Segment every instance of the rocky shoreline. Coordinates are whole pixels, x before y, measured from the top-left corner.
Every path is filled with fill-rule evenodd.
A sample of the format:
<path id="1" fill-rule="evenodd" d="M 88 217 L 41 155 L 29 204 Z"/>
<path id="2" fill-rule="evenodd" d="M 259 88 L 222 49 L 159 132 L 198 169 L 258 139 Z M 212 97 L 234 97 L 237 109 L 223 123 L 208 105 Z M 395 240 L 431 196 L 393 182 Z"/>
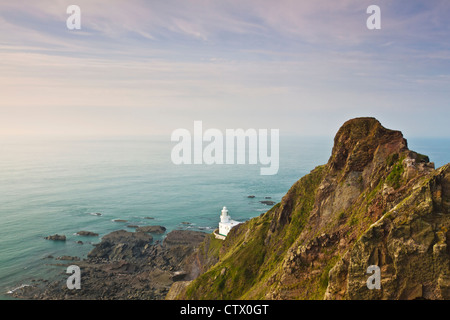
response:
<path id="1" fill-rule="evenodd" d="M 208 234 L 200 231 L 184 230 L 174 230 L 168 233 L 163 241 L 154 241 L 151 232 L 159 234 L 163 233 L 167 230 L 161 226 L 151 226 L 143 228 L 137 228 L 134 232 L 122 230 L 118 230 L 103 236 L 100 242 L 88 253 L 87 258 L 82 260 L 77 257 L 66 256 L 57 258 L 58 263 L 52 264 L 63 267 L 56 280 L 51 281 L 40 279 L 34 280 L 31 285 L 23 286 L 10 294 L 14 297 L 19 299 L 38 300 L 123 300 L 127 299 L 146 300 L 161 300 L 165 298 L 172 284 L 178 281 L 188 281 L 197 277 L 199 271 L 193 268 L 189 260 Z M 66 282 L 70 275 L 65 272 L 68 265 L 75 265 L 79 267 L 81 272 L 81 289 L 68 290 Z M 60 240 L 59 236 L 48 239 Z"/>

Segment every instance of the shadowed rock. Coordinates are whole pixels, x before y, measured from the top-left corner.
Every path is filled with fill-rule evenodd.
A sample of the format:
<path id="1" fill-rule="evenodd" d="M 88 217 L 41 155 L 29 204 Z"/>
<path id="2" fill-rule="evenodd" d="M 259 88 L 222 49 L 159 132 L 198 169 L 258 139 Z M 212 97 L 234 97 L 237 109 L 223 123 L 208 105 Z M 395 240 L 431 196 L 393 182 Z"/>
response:
<path id="1" fill-rule="evenodd" d="M 50 282 L 43 279 L 32 280 L 32 285 L 20 287 L 11 294 L 16 298 L 45 300 L 64 299 L 105 299 L 109 300 L 126 299 L 164 299 L 171 285 L 175 282 L 193 279 L 198 273 L 191 267 L 193 263 L 190 259 L 205 235 L 201 232 L 180 230 L 169 232 L 167 236 L 168 240 L 164 246 L 158 241 L 151 245 L 152 236 L 145 232 L 130 232 L 123 230 L 118 230 L 105 235 L 101 240 L 90 252 L 87 259 L 81 261 L 78 257 L 64 256 L 57 258 L 57 260 L 67 260 L 67 263 L 74 264 L 80 267 L 82 275 L 81 290 L 69 290 L 66 286 L 67 275 L 63 272 L 58 276 L 62 279 Z M 52 265 L 66 268 L 66 264 Z"/>
<path id="2" fill-rule="evenodd" d="M 54 234 L 56 235 L 51 235 L 44 238 L 48 240 L 59 241 L 66 241 L 66 236 L 64 235 Z"/>
<path id="3" fill-rule="evenodd" d="M 98 233 L 96 233 L 89 231 L 81 231 L 77 232 L 77 235 L 84 236 L 98 236 Z"/>

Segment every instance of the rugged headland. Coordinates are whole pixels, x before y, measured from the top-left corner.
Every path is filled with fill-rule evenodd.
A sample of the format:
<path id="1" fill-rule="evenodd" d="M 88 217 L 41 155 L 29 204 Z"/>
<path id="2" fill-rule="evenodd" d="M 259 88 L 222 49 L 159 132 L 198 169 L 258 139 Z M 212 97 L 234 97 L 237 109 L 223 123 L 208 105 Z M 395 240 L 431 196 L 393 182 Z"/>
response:
<path id="1" fill-rule="evenodd" d="M 407 149 L 407 142 L 400 131 L 386 129 L 375 118 L 356 118 L 346 122 L 336 134 L 331 156 L 327 164 L 319 166 L 294 184 L 280 202 L 267 212 L 232 229 L 224 242 L 209 236 L 206 240 L 208 250 L 200 248 L 196 253 L 197 270 L 206 270 L 194 280 L 173 283 L 167 299 L 450 299 L 449 247 L 450 235 L 450 164 L 436 170 L 428 157 Z M 368 278 L 367 267 L 377 265 L 381 272 L 381 288 L 370 290 L 367 285 Z"/>
<path id="2" fill-rule="evenodd" d="M 214 235 L 200 232 L 176 231 L 169 232 L 163 243 L 150 244 L 152 228 L 145 228 L 131 232 L 120 230 L 104 236 L 84 260 L 75 262 L 82 270 L 82 290 L 67 290 L 64 281 L 32 285 L 16 291 L 14 296 L 35 299 L 331 299 L 450 299 L 450 163 L 436 170 L 427 156 L 409 150 L 401 132 L 386 129 L 375 118 L 355 118 L 344 123 L 335 136 L 333 149 L 328 163 L 318 166 L 294 184 L 280 202 L 265 213 L 233 228 L 224 241 L 215 239 Z M 369 289 L 367 285 L 369 265 L 380 267 L 381 289 Z M 63 273 L 62 279 L 66 279 L 68 274 Z"/>

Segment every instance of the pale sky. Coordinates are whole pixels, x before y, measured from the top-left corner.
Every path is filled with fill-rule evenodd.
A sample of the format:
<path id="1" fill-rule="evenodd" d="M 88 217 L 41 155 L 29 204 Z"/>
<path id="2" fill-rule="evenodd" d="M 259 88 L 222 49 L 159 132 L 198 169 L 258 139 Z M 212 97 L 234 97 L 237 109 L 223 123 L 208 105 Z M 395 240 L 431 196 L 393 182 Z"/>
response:
<path id="1" fill-rule="evenodd" d="M 446 0 L 417 1 L 357 0 L 276 0 L 199 0 L 139 1 L 62 0 L 14 1 L 0 0 L 0 135 L 107 136 L 169 134 L 177 128 L 192 129 L 194 120 L 202 120 L 204 128 L 255 128 L 280 129 L 280 134 L 315 135 L 334 135 L 339 127 L 348 119 L 361 116 L 375 116 L 388 128 L 401 130 L 407 136 L 425 136 L 448 137 L 450 133 L 450 2 Z M 71 3 L 81 7 L 81 30 L 68 30 L 66 9 Z M 373 3 L 381 8 L 381 30 L 368 30 L 366 8 Z"/>

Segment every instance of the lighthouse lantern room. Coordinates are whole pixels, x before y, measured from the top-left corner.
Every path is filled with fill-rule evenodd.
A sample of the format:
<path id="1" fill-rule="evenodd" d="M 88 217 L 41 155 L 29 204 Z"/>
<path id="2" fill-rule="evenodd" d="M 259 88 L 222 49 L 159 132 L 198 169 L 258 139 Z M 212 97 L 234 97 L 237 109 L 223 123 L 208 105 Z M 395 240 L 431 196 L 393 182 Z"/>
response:
<path id="1" fill-rule="evenodd" d="M 235 226 L 239 224 L 240 224 L 240 222 L 232 220 L 231 219 L 228 213 L 228 209 L 224 206 L 221 212 L 220 220 L 219 225 L 219 234 L 223 236 L 227 236 L 230 230 Z"/>

